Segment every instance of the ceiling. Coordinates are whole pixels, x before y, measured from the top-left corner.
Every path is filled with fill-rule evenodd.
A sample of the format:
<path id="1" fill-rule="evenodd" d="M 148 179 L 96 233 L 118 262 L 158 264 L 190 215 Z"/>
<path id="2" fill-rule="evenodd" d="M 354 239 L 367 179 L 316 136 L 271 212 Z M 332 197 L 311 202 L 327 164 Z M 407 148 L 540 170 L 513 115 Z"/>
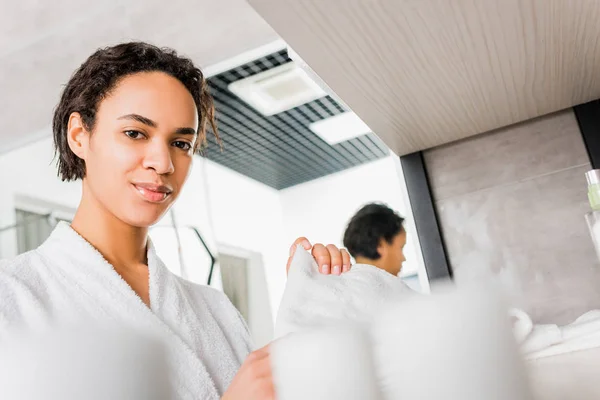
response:
<path id="1" fill-rule="evenodd" d="M 303 0 L 248 0 L 270 25 L 369 127 L 396 153 L 401 155 L 436 146 L 600 98 L 600 1 L 592 0 L 350 0 L 343 1 Z"/>
<path id="2" fill-rule="evenodd" d="M 58 1 L 24 0 L 17 1 L 1 0 L 0 9 L 0 153 L 49 135 L 52 111 L 58 100 L 61 89 L 71 74 L 95 49 L 127 40 L 145 40 L 161 46 L 169 46 L 190 57 L 203 68 L 279 39 L 276 34 L 244 0 L 124 0 L 62 0 Z"/>
<path id="3" fill-rule="evenodd" d="M 285 49 L 275 53 L 265 56 L 209 78 L 208 82 L 215 101 L 217 112 L 218 126 L 224 145 L 223 152 L 213 143 L 204 151 L 207 158 L 276 189 L 283 189 L 387 156 L 390 151 L 374 134 L 365 135 L 331 146 L 309 129 L 309 124 L 344 112 L 344 109 L 329 96 L 324 97 L 271 116 L 264 116 L 229 91 L 228 84 L 290 62 Z"/>

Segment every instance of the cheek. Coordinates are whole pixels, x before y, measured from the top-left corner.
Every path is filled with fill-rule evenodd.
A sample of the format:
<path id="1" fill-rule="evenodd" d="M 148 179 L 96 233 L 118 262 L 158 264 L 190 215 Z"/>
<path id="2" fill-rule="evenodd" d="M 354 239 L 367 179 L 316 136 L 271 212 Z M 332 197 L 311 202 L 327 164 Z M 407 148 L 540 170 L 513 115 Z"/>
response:
<path id="1" fill-rule="evenodd" d="M 89 160 L 88 160 L 90 176 L 97 176 L 98 180 L 110 183 L 110 186 L 118 187 L 118 183 L 131 171 L 135 170 L 138 165 L 140 165 L 142 158 L 141 152 L 137 151 L 135 146 L 128 146 L 113 139 L 109 137 L 102 140 L 98 140 L 91 148 Z"/>
<path id="2" fill-rule="evenodd" d="M 191 172 L 193 161 L 192 156 L 183 156 L 179 157 L 174 157 L 174 163 L 175 171 L 172 178 L 173 184 L 177 186 L 180 190 L 187 180 Z"/>
<path id="3" fill-rule="evenodd" d="M 125 172 L 133 170 L 142 164 L 143 153 L 140 145 L 138 150 L 135 146 L 129 146 L 117 143 L 109 149 L 104 155 L 107 161 L 112 162 L 114 168 L 121 170 L 121 172 Z"/>

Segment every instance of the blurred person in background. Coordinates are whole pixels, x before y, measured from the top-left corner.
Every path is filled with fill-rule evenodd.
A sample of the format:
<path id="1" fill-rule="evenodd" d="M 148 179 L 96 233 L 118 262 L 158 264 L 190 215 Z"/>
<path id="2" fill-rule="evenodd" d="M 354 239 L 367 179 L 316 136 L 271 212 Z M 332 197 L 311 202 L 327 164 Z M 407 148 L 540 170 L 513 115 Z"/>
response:
<path id="1" fill-rule="evenodd" d="M 392 209 L 383 204 L 373 203 L 364 206 L 351 218 L 343 237 L 343 243 L 357 264 L 364 264 L 376 267 L 393 275 L 399 274 L 405 261 L 404 250 L 406 243 L 407 235 L 403 226 L 404 218 L 399 215 Z"/>

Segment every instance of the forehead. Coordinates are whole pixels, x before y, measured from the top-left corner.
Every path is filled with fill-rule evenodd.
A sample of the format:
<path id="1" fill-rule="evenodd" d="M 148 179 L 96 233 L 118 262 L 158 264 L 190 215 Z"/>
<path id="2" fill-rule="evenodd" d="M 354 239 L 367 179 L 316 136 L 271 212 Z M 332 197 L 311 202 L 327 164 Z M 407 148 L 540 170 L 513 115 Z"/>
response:
<path id="1" fill-rule="evenodd" d="M 396 235 L 394 239 L 396 242 L 405 243 L 407 238 L 406 232 L 407 231 L 403 230 L 397 235 Z"/>
<path id="2" fill-rule="evenodd" d="M 98 106 L 98 118 L 117 118 L 124 115 L 137 114 L 155 121 L 162 127 L 191 127 L 197 130 L 198 126 L 198 117 L 196 105 L 192 96 L 185 86 L 176 78 L 161 72 L 144 72 L 123 77 Z"/>

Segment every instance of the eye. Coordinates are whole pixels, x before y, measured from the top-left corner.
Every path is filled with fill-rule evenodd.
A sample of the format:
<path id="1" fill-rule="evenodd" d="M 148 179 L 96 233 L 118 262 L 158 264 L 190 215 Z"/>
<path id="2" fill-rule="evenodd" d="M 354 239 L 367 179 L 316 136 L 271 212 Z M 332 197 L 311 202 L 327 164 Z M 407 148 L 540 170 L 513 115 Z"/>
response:
<path id="1" fill-rule="evenodd" d="M 181 149 L 185 151 L 189 151 L 192 147 L 193 146 L 189 143 L 184 141 L 176 141 L 174 142 L 173 143 L 173 147 L 174 146 Z"/>
<path id="2" fill-rule="evenodd" d="M 135 130 L 128 130 L 124 132 L 125 135 L 132 139 L 137 140 L 142 139 L 144 136 L 145 135 L 140 132 Z"/>

